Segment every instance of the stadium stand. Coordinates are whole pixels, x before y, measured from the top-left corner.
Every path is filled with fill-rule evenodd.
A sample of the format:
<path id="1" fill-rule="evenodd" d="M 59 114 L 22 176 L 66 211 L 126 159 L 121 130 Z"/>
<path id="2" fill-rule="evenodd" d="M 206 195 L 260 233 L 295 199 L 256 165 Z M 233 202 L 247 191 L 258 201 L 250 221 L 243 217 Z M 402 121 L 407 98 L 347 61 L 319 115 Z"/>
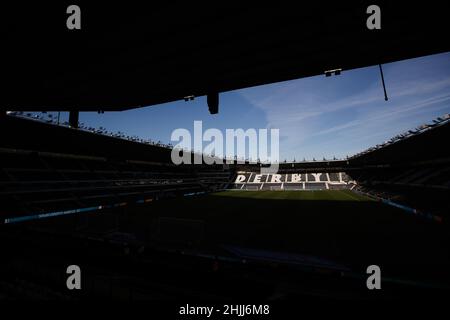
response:
<path id="1" fill-rule="evenodd" d="M 110 137 L 87 134 L 82 131 L 39 123 L 33 121 L 8 117 L 1 128 L 7 130 L 8 126 L 19 125 L 23 128 L 36 125 L 40 126 L 34 137 L 16 137 L 19 141 L 13 142 L 30 149 L 0 148 L 0 182 L 1 217 L 3 222 L 19 221 L 23 219 L 49 215 L 66 214 L 77 210 L 90 211 L 114 206 L 124 206 L 128 204 L 162 198 L 223 189 L 228 184 L 231 174 L 229 170 L 224 170 L 223 166 L 176 166 L 170 163 L 170 150 L 163 147 L 142 145 L 136 142 L 125 141 Z M 115 157 L 114 149 L 100 148 L 104 153 L 96 152 L 95 146 L 84 150 L 83 143 L 92 138 L 99 139 L 96 143 L 122 148 L 118 143 L 126 143 L 132 157 L 139 154 L 139 158 L 131 159 Z M 52 129 L 56 130 L 61 137 L 70 139 L 74 142 L 72 151 L 65 149 L 48 137 Z M 150 154 L 156 161 L 145 160 L 145 154 Z M 142 153 L 133 148 L 152 148 Z"/>
<path id="2" fill-rule="evenodd" d="M 398 205 L 406 210 L 436 221 L 441 221 L 450 211 L 447 196 L 450 190 L 450 150 L 446 146 L 450 137 L 450 114 L 435 119 L 432 123 L 421 125 L 416 129 L 400 134 L 385 142 L 355 155 L 345 160 L 335 160 L 292 162 L 284 162 L 279 164 L 279 173 L 283 182 L 275 185 L 266 183 L 272 179 L 266 175 L 261 177 L 261 183 L 255 183 L 254 178 L 262 165 L 256 164 L 237 165 L 238 175 L 233 186 L 234 189 L 249 190 L 274 190 L 274 188 L 286 190 L 332 190 L 351 189 L 365 194 L 394 205 Z M 302 183 L 294 185 L 288 176 L 293 174 L 300 175 Z M 322 173 L 317 180 L 313 173 Z"/>
<path id="3" fill-rule="evenodd" d="M 448 268 L 444 248 L 448 186 L 448 149 L 443 147 L 448 138 L 448 124 L 437 126 L 422 133 L 347 160 L 282 163 L 278 175 L 260 175 L 261 164 L 173 166 L 170 161 L 170 148 L 22 118 L 8 116 L 1 119 L 0 134 L 11 134 L 0 146 L 0 183 L 1 219 L 0 246 L 7 262 L 0 266 L 1 275 L 15 274 L 14 278 L 0 276 L 0 293 L 11 298 L 24 296 L 45 299 L 68 299 L 116 297 L 122 299 L 164 299 L 171 297 L 227 298 L 252 295 L 267 298 L 272 296 L 303 297 L 320 288 L 336 298 L 344 294 L 359 298 L 368 293 L 354 289 L 361 275 L 357 272 L 374 257 L 388 266 L 388 275 L 419 279 L 412 286 L 400 281 L 384 284 L 405 297 L 431 286 L 434 294 L 445 290 L 435 285 Z M 86 291 L 68 295 L 63 286 L 65 282 L 59 269 L 75 260 L 84 262 Z M 440 224 L 430 224 L 400 213 L 398 205 L 432 214 Z M 278 288 L 279 279 L 296 285 L 286 291 Z M 19 128 L 30 132 L 32 126 L 34 135 L 12 134 Z M 370 254 L 361 252 L 356 243 L 369 247 Z M 238 191 L 206 194 L 229 187 Z M 413 266 L 407 275 L 403 274 L 405 265 Z M 373 228 L 382 231 L 358 232 Z M 379 200 L 371 202 L 364 194 Z M 406 230 L 400 240 L 397 232 Z M 420 255 L 420 268 L 414 263 Z M 203 279 L 194 283 L 188 279 Z"/>
<path id="4" fill-rule="evenodd" d="M 230 179 L 234 175 L 233 168 L 202 166 L 192 167 L 174 166 L 169 163 L 170 146 L 143 143 L 138 139 L 130 140 L 81 129 L 74 129 L 10 115 L 2 123 L 3 132 L 14 132 L 13 127 L 19 127 L 36 132 L 35 137 L 25 137 L 18 134 L 3 142 L 0 175 L 2 187 L 1 197 L 5 204 L 1 210 L 11 215 L 25 216 L 35 213 L 48 213 L 83 208 L 117 205 L 156 198 L 224 189 L 229 185 L 232 189 L 253 190 L 309 190 L 353 188 L 355 181 L 358 185 L 357 189 L 379 197 L 384 193 L 386 199 L 398 201 L 403 204 L 412 204 L 420 210 L 444 215 L 448 208 L 442 196 L 449 189 L 448 150 L 442 147 L 449 132 L 449 116 L 445 115 L 431 124 L 422 126 L 412 133 L 402 134 L 381 145 L 344 160 L 281 163 L 279 176 L 261 176 L 255 181 L 260 165 L 256 164 L 237 165 L 238 172 L 231 184 Z M 58 143 L 61 139 L 75 142 L 69 145 Z M 127 152 L 114 152 L 119 149 Z"/>
<path id="5" fill-rule="evenodd" d="M 343 189 L 350 188 L 351 185 L 346 174 L 342 172 L 304 173 L 300 173 L 264 174 L 259 174 L 256 172 L 237 172 L 237 174 L 232 189 L 253 190 L 319 190 L 332 189 Z"/>
<path id="6" fill-rule="evenodd" d="M 347 173 L 359 184 L 357 189 L 378 198 L 403 205 L 415 212 L 421 213 L 425 216 L 439 220 L 447 218 L 450 207 L 447 200 L 450 189 L 450 150 L 446 147 L 450 136 L 450 117 L 448 114 L 435 120 L 430 124 L 426 124 L 413 131 L 394 137 L 391 141 L 372 149 L 365 151 L 350 158 Z"/>

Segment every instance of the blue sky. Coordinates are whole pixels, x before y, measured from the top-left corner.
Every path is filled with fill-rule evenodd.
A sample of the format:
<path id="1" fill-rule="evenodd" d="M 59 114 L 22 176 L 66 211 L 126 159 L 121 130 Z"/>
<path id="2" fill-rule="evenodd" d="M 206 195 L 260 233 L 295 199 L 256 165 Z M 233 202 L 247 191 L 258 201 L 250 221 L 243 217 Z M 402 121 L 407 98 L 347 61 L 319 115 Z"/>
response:
<path id="1" fill-rule="evenodd" d="M 436 55 L 402 61 L 383 65 L 389 101 L 385 102 L 378 66 L 345 71 L 339 76 L 325 77 L 324 75 L 221 93 L 219 115 L 209 115 L 205 97 L 198 97 L 193 101 L 186 102 L 180 101 L 116 113 L 81 113 L 79 120 L 87 125 L 97 127 L 102 126 L 111 131 L 121 131 L 125 133 L 168 143 L 173 130 L 180 128 L 193 129 L 193 120 L 202 120 L 204 130 L 208 128 L 217 128 L 225 132 L 225 129 L 276 128 L 280 129 L 280 159 L 283 160 L 342 157 L 354 154 L 384 141 L 402 132 L 412 129 L 437 117 L 450 112 L 450 53 Z"/>

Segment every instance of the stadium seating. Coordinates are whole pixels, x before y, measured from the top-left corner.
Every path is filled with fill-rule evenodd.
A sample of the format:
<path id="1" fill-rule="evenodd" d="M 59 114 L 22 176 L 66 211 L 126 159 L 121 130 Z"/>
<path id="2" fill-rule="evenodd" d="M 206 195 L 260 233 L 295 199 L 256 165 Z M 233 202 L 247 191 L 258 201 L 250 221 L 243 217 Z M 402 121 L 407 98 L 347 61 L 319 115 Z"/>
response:
<path id="1" fill-rule="evenodd" d="M 230 172 L 217 167 L 207 168 L 202 167 L 198 168 L 128 160 L 120 161 L 99 157 L 40 152 L 2 148 L 0 152 L 0 201 L 2 202 L 1 215 L 1 220 L 22 216 L 83 208 L 113 206 L 165 197 L 222 189 L 227 185 L 230 179 Z"/>
<path id="2" fill-rule="evenodd" d="M 351 187 L 351 185 L 346 174 L 342 172 L 295 173 L 265 174 L 259 174 L 256 172 L 238 172 L 235 179 L 232 189 L 251 190 L 315 190 L 338 189 L 347 189 Z"/>
<path id="3" fill-rule="evenodd" d="M 256 285 L 270 281 L 269 288 L 292 267 L 285 284 L 302 275 L 296 263 L 305 260 L 342 262 L 352 270 L 365 270 L 361 264 L 369 261 L 354 243 L 363 243 L 377 252 L 395 271 L 423 257 L 411 270 L 422 276 L 436 278 L 447 269 L 441 224 L 429 223 L 404 214 L 402 210 L 348 191 L 334 192 L 329 190 L 351 189 L 377 199 L 384 199 L 416 209 L 443 215 L 450 210 L 448 202 L 449 176 L 449 156 L 441 137 L 439 148 L 417 158 L 410 152 L 408 160 L 397 162 L 398 155 L 394 144 L 390 145 L 392 155 L 379 157 L 378 152 L 388 152 L 382 148 L 364 155 L 364 160 L 282 163 L 278 174 L 260 174 L 261 164 L 229 165 L 171 165 L 169 149 L 66 128 L 19 119 L 33 136 L 13 136 L 0 144 L 0 215 L 1 241 L 6 263 L 0 266 L 0 281 L 0 296 L 62 299 L 78 297 L 64 294 L 64 274 L 55 263 L 64 257 L 65 261 L 86 261 L 86 267 L 109 272 L 118 277 L 90 276 L 82 293 L 90 297 L 120 296 L 135 297 L 144 294 L 151 298 L 168 295 L 190 295 L 195 291 L 203 292 L 207 298 L 211 288 L 217 288 L 215 294 L 223 294 L 228 285 L 234 297 L 237 284 L 248 281 L 248 277 L 226 278 L 222 276 L 224 286 L 210 286 L 211 264 L 216 271 L 220 255 L 220 270 L 229 270 L 229 275 L 250 274 L 263 270 Z M 0 126 L 4 135 L 14 130 L 17 118 Z M 202 196 L 206 193 L 226 188 L 259 191 L 255 192 L 229 191 Z M 253 281 L 245 286 L 253 296 L 260 291 Z M 102 210 L 100 214 L 76 214 L 82 209 Z M 281 260 L 286 260 L 275 279 L 270 277 Z M 322 189 L 329 191 L 296 193 L 283 191 Z M 330 284 L 321 271 L 317 271 L 325 288 Z M 52 217 L 61 214 L 58 218 L 24 221 L 30 217 Z M 189 279 L 197 279 L 199 269 L 204 282 L 192 284 Z M 304 290 L 304 278 L 300 278 L 298 288 Z M 409 139 L 408 144 L 413 146 L 418 136 Z M 167 284 L 173 291 L 159 290 Z M 259 190 L 274 191 L 263 194 Z M 409 287 L 400 290 L 411 292 Z M 159 280 L 163 284 L 155 288 Z M 397 235 L 406 230 L 401 238 Z"/>

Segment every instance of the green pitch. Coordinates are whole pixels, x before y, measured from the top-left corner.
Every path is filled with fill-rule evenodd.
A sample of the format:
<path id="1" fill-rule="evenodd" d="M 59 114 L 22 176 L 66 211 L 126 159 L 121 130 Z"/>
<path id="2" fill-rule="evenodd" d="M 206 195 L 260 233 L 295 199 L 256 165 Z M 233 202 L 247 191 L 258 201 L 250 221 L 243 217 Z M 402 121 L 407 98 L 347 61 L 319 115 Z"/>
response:
<path id="1" fill-rule="evenodd" d="M 443 226 L 420 218 L 348 190 L 300 191 L 234 191 L 230 190 L 211 194 L 160 200 L 137 206 L 122 213 L 119 219 L 120 228 L 125 232 L 131 230 L 141 238 L 158 242 L 159 226 L 160 218 L 172 218 L 180 222 L 180 226 L 172 231 L 176 234 L 194 232 L 182 221 L 195 221 L 202 224 L 201 242 L 198 246 L 220 251 L 221 245 L 228 245 L 304 254 L 362 266 L 361 272 L 365 272 L 364 268 L 371 264 L 381 265 L 389 270 L 389 266 L 418 266 L 425 269 L 427 265 L 434 270 L 431 274 L 437 274 L 434 266 L 442 264 L 441 260 L 448 256 L 447 244 L 448 234 Z M 97 225 L 103 229 L 108 220 L 114 228 L 117 218 L 102 214 L 89 216 L 89 227 L 93 228 Z M 189 246 L 185 243 L 174 245 Z"/>
<path id="2" fill-rule="evenodd" d="M 404 258 L 416 259 L 417 250 L 428 252 L 439 249 L 440 240 L 434 239 L 440 234 L 439 227 L 396 208 L 384 204 L 348 190 L 300 191 L 239 191 L 230 190 L 206 195 L 157 201 L 142 209 L 145 213 L 140 215 L 138 224 L 143 226 L 158 221 L 159 217 L 168 217 L 202 221 L 205 227 L 204 240 L 206 245 L 236 244 L 236 245 L 292 252 L 316 254 L 320 256 L 363 259 L 373 257 L 397 257 L 397 252 L 402 252 Z"/>
<path id="3" fill-rule="evenodd" d="M 371 199 L 365 196 L 353 192 L 349 190 L 328 190 L 306 191 L 250 191 L 230 190 L 228 191 L 219 192 L 214 194 L 216 196 L 220 196 L 234 198 L 234 197 L 241 198 L 264 199 L 275 199 L 298 200 L 315 200 L 324 201 L 328 200 L 339 201 L 371 201 Z"/>

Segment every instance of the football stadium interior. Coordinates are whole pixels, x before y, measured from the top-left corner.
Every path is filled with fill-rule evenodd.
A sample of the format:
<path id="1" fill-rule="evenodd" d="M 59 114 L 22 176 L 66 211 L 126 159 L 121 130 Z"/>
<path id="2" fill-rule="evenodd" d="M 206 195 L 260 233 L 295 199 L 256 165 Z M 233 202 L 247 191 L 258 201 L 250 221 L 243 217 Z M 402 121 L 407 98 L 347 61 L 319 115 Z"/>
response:
<path id="1" fill-rule="evenodd" d="M 373 38 L 360 31 L 352 33 L 353 25 L 334 18 L 334 8 L 320 12 L 325 19 L 311 18 L 315 8 L 305 8 L 301 24 L 291 20 L 289 10 L 275 10 L 270 24 L 259 18 L 249 30 L 244 23 L 251 7 L 243 4 L 239 14 L 223 8 L 205 16 L 181 3 L 183 10 L 173 11 L 180 24 L 171 28 L 157 28 L 169 8 L 161 4 L 154 8 L 153 20 L 146 30 L 141 19 L 134 25 L 130 16 L 104 35 L 93 20 L 87 20 L 96 31 L 94 39 L 86 44 L 80 37 L 54 44 L 59 34 L 50 34 L 42 44 L 49 47 L 16 67 L 5 69 L 10 80 L 1 98 L 0 137 L 0 299 L 88 300 L 94 299 L 149 300 L 193 299 L 200 301 L 229 301 L 237 298 L 270 301 L 303 299 L 360 300 L 445 296 L 450 292 L 450 236 L 449 232 L 450 210 L 450 118 L 449 114 L 345 159 L 312 161 L 281 162 L 277 173 L 261 173 L 266 163 L 233 161 L 222 164 L 172 164 L 170 146 L 109 134 L 80 126 L 77 115 L 81 111 L 116 111 L 181 99 L 189 95 L 214 97 L 216 93 L 262 84 L 320 74 L 337 65 L 349 69 L 448 51 L 448 44 L 426 36 L 442 23 L 437 19 L 420 29 L 403 25 L 418 12 L 395 11 L 401 18 L 386 17 L 386 23 L 394 28 L 395 32 L 384 31 Z M 17 26 L 6 40 L 16 49 L 11 52 L 11 59 L 22 59 L 25 46 L 37 45 L 32 33 L 24 42 L 25 26 Z M 382 268 L 382 294 L 366 289 L 367 267 L 374 264 Z M 69 123 L 40 120 L 27 110 L 70 111 Z M 80 265 L 82 272 L 82 290 L 66 290 L 68 265 Z M 53 49 L 60 53 L 70 46 L 71 40 L 75 42 L 71 69 L 51 62 Z M 158 62 L 143 57 L 151 45 L 140 41 L 145 34 L 162 49 Z M 191 14 L 194 21 L 202 21 L 217 33 L 204 40 L 204 30 L 188 21 Z M 359 9 L 342 4 L 343 21 L 351 21 Z M 293 44 L 292 39 L 305 28 L 314 31 L 300 43 Z M 189 51 L 192 36 L 199 37 L 202 53 Z M 234 17 L 236 23 L 228 29 L 215 23 L 219 16 L 221 21 Z M 113 61 L 125 61 L 114 68 L 114 74 L 105 71 Z M 81 45 L 86 45 L 94 55 L 90 63 Z M 140 53 L 134 57 L 125 47 L 140 48 Z M 50 31 L 53 20 L 47 19 L 42 30 Z M 97 63 L 97 58 L 107 50 L 113 53 Z M 269 8 L 260 7 L 258 16 L 267 16 Z M 262 41 L 246 44 L 249 34 Z M 238 34 L 233 41 L 226 32 Z M 211 114 L 219 111 L 210 103 Z M 199 74 L 190 77 L 196 67 Z"/>
<path id="2" fill-rule="evenodd" d="M 1 142 L 1 244 L 3 255 L 1 289 L 5 298 L 22 297 L 52 299 L 78 299 L 88 297 L 130 299 L 166 299 L 192 296 L 205 299 L 223 299 L 249 295 L 266 299 L 286 299 L 298 297 L 369 298 L 363 286 L 357 287 L 364 278 L 365 267 L 375 260 L 382 265 L 386 279 L 384 286 L 390 298 L 423 292 L 448 290 L 449 283 L 444 281 L 448 272 L 448 197 L 450 187 L 449 150 L 445 146 L 450 134 L 450 120 L 448 116 L 411 134 L 345 160 L 333 161 L 282 163 L 278 174 L 259 174 L 262 164 L 254 163 L 219 165 L 173 165 L 170 161 L 170 149 L 44 122 L 18 115 L 9 114 L 2 119 L 1 134 L 10 138 Z M 74 261 L 80 263 L 88 276 L 84 278 L 82 296 L 64 291 L 65 266 Z M 54 134 L 71 144 L 54 144 Z M 30 136 L 13 134 L 18 128 L 34 134 Z"/>

